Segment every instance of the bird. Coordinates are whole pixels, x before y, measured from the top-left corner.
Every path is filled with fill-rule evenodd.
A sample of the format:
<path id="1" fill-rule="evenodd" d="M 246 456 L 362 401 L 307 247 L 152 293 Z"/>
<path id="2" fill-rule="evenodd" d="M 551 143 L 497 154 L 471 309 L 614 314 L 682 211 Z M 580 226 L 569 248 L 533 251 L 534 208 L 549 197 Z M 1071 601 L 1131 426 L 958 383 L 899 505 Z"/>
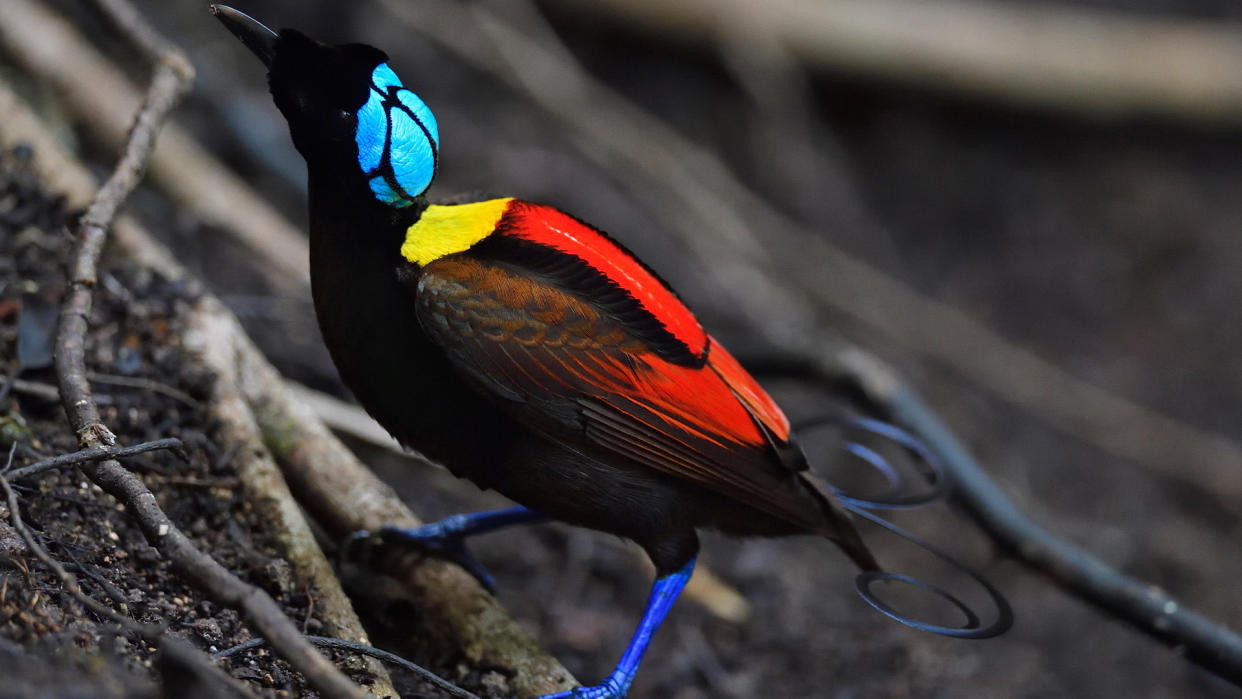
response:
<path id="1" fill-rule="evenodd" d="M 653 270 L 604 231 L 551 206 L 508 196 L 435 204 L 426 195 L 440 163 L 440 128 L 430 108 L 398 78 L 384 52 L 367 44 L 326 44 L 290 28 L 276 32 L 234 8 L 214 4 L 211 12 L 266 66 L 271 94 L 307 167 L 312 295 L 321 332 L 340 376 L 364 408 L 401 443 L 482 487 L 493 489 L 519 504 L 499 511 L 458 515 L 419 528 L 386 533 L 452 555 L 489 586 L 492 581 L 461 545 L 466 537 L 517 524 L 556 520 L 636 541 L 655 565 L 656 578 L 638 628 L 613 672 L 598 684 L 544 697 L 625 697 L 647 646 L 695 569 L 701 529 L 739 536 L 817 535 L 831 540 L 863 572 L 881 569 L 830 486 L 812 473 L 789 420 L 776 402 L 704 326 L 675 291 Z"/>

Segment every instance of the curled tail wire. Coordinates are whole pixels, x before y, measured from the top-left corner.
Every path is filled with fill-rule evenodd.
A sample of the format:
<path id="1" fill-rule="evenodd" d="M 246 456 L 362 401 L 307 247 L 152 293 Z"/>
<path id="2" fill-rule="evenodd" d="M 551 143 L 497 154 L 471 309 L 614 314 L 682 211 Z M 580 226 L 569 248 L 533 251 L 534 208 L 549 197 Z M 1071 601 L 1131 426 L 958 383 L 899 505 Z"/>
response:
<path id="1" fill-rule="evenodd" d="M 898 622 L 916 629 L 955 638 L 984 639 L 1002 634 L 1011 627 L 1014 619 L 1011 606 L 1001 592 L 980 574 L 934 545 L 913 535 L 876 514 L 871 510 L 910 509 L 927 505 L 946 498 L 951 488 L 947 473 L 933 453 L 911 434 L 890 424 L 864 417 L 829 417 L 798 425 L 799 430 L 830 424 L 892 442 L 911 455 L 925 483 L 918 489 L 911 488 L 909 481 L 881 452 L 858 441 L 846 440 L 845 450 L 879 472 L 887 482 L 887 490 L 877 496 L 863 497 L 812 479 L 815 486 L 828 488 L 842 508 L 899 536 L 930 553 L 971 578 L 988 594 L 995 609 L 994 620 L 985 626 L 977 613 L 957 596 L 936 585 L 905 574 L 885 571 L 878 566 L 863 542 L 837 542 L 863 569 L 856 579 L 856 590 L 863 599 L 876 610 Z M 901 613 L 885 602 L 873 591 L 876 582 L 899 582 L 925 590 L 945 601 L 961 613 L 965 621 L 959 626 L 948 626 L 930 623 Z"/>

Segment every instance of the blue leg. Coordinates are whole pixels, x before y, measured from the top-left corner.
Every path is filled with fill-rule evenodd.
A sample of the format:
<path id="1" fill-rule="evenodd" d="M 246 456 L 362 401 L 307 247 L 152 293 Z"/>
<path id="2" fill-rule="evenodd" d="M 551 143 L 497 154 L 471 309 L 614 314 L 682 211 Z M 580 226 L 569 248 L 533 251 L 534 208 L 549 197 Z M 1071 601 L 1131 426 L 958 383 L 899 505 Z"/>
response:
<path id="1" fill-rule="evenodd" d="M 659 578 L 655 581 L 646 609 L 637 629 L 616 668 L 601 684 L 589 687 L 581 687 L 568 691 L 545 696 L 538 699 L 618 699 L 625 696 L 633 680 L 643 656 L 654 634 L 668 613 L 692 574 L 696 558 L 692 558 L 685 566 L 676 572 Z"/>
<path id="2" fill-rule="evenodd" d="M 482 565 L 473 557 L 465 546 L 464 539 L 469 536 L 485 533 L 507 526 L 545 521 L 547 517 L 523 507 L 518 506 L 495 511 L 454 515 L 439 521 L 411 529 L 384 527 L 378 531 L 387 543 L 404 544 L 444 556 L 456 562 L 477 578 L 486 589 L 494 592 L 494 580 Z"/>

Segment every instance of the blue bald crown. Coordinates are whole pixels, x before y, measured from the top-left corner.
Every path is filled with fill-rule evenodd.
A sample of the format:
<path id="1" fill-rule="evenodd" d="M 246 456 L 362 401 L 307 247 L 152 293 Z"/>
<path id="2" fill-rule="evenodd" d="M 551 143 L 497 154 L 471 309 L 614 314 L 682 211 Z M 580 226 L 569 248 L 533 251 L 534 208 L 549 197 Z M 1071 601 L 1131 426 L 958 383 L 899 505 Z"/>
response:
<path id="1" fill-rule="evenodd" d="M 415 204 L 415 198 L 427 189 L 434 176 L 438 159 L 439 140 L 437 123 L 431 111 L 419 97 L 403 86 L 400 80 L 385 62 L 376 67 L 372 73 L 368 100 L 357 113 L 356 139 L 359 165 L 367 178 L 372 192 L 381 201 L 399 209 Z"/>

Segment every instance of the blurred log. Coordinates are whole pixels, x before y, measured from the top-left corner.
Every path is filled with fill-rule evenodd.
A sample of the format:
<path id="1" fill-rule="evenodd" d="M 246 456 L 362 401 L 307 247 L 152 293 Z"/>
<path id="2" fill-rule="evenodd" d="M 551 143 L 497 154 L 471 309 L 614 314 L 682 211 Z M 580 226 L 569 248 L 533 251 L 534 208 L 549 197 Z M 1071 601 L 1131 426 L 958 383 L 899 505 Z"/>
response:
<path id="1" fill-rule="evenodd" d="M 206 222 L 224 229 L 263 258 L 269 267 L 269 279 L 279 288 L 296 294 L 309 283 L 305 238 L 288 221 L 174 122 L 164 127 L 149 164 L 150 180 L 168 192 L 180 205 Z M 141 94 L 110 60 L 94 49 L 68 21 L 32 0 L 5 0 L 0 3 L 0 45 L 28 71 L 52 83 L 71 111 L 81 117 L 81 122 L 99 142 L 113 146 L 123 142 L 130 126 L 129 118 L 141 102 Z M 204 22 L 211 21 L 203 4 Z"/>
<path id="2" fill-rule="evenodd" d="M 618 18 L 686 40 L 715 44 L 725 35 L 749 36 L 757 41 L 776 40 L 804 63 L 829 70 L 927 89 L 956 91 L 994 100 L 1095 116 L 1147 115 L 1232 126 L 1242 122 L 1242 23 L 1139 16 L 1135 13 L 1052 4 L 977 0 L 867 0 L 680 0 L 602 0 L 590 5 L 591 14 L 603 10 Z M 582 5 L 564 0 L 547 0 L 565 11 L 586 12 Z"/>

